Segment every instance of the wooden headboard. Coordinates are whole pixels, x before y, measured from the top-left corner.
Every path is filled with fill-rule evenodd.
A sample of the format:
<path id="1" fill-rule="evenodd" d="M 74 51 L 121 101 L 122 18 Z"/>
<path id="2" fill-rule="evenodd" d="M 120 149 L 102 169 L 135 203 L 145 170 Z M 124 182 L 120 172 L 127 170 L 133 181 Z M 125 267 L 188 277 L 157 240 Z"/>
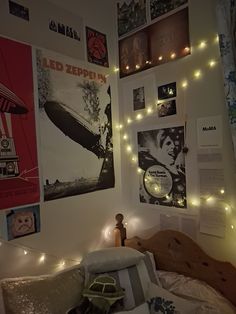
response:
<path id="1" fill-rule="evenodd" d="M 186 235 L 180 232 L 172 230 L 165 230 L 155 233 L 150 239 L 143 239 L 136 237 L 129 239 L 124 239 L 124 245 L 130 247 L 134 248 L 142 252 L 149 251 L 154 254 L 157 269 L 179 273 L 184 275 L 204 281 L 218 291 L 236 306 L 236 268 L 231 263 L 219 261 L 209 256 L 201 249 L 199 245 Z M 116 226 L 115 238 L 119 237 L 119 229 L 117 225 Z M 116 244 L 118 242 L 116 238 Z"/>

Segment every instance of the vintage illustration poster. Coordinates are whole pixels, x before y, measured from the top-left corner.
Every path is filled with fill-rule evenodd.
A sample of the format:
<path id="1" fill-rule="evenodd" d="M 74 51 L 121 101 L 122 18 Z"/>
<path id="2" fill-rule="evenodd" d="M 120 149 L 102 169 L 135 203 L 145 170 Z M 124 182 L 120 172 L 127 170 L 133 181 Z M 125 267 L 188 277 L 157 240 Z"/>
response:
<path id="1" fill-rule="evenodd" d="M 4 38 L 0 38 L 0 133 L 0 209 L 9 208 L 38 202 L 40 197 L 37 154 L 34 105 L 33 94 L 32 54 L 30 46 L 18 43 Z M 17 50 L 17 58 L 14 56 Z"/>
<path id="2" fill-rule="evenodd" d="M 146 0 L 122 0 L 117 3 L 117 7 L 118 27 L 118 35 L 121 36 L 145 24 L 146 24 L 147 20 L 146 15 Z"/>
<path id="3" fill-rule="evenodd" d="M 109 67 L 108 54 L 107 44 L 106 35 L 88 27 L 86 27 L 86 33 L 87 53 L 88 61 L 92 63 L 106 67 Z"/>
<path id="4" fill-rule="evenodd" d="M 157 129 L 138 132 L 138 156 L 139 166 L 142 170 L 142 174 L 140 176 L 140 190 L 139 192 L 140 202 L 145 203 L 167 206 L 172 206 L 180 208 L 186 208 L 186 187 L 185 164 L 184 156 L 182 150 L 184 146 L 184 127 L 182 126 L 167 128 Z"/>
<path id="5" fill-rule="evenodd" d="M 87 64 L 49 51 L 40 50 L 36 50 L 38 81 L 38 88 L 41 142 L 42 152 L 41 157 L 43 170 L 44 198 L 46 201 L 90 192 L 114 187 L 113 147 L 112 136 L 111 93 L 110 85 L 105 75 L 91 70 L 93 68 L 87 69 Z"/>
<path id="6" fill-rule="evenodd" d="M 187 4 L 188 0 L 150 0 L 150 8 L 151 18 L 152 20 L 160 16 L 178 8 L 179 7 L 185 4 Z"/>

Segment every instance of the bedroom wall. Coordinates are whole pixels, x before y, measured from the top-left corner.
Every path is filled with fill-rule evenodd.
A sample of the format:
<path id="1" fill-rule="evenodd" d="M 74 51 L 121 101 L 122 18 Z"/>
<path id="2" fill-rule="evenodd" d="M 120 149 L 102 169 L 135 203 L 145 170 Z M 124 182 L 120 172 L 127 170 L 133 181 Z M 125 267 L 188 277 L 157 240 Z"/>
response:
<path id="1" fill-rule="evenodd" d="M 120 131 L 122 137 L 127 134 L 128 139 L 121 140 L 122 158 L 122 194 L 124 198 L 125 206 L 124 212 L 128 226 L 128 237 L 137 234 L 137 230 L 144 230 L 138 233 L 147 236 L 157 230 L 162 229 L 165 223 L 169 228 L 181 230 L 187 233 L 199 242 L 203 249 L 213 257 L 230 261 L 236 266 L 235 233 L 236 211 L 235 186 L 236 182 L 235 167 L 235 162 L 225 103 L 219 47 L 215 39 L 217 34 L 216 5 L 216 0 L 205 1 L 189 0 L 189 19 L 190 39 L 192 50 L 191 55 L 121 79 L 119 83 L 119 89 L 121 116 L 123 127 Z M 186 180 L 187 184 L 187 197 L 188 205 L 186 209 L 141 203 L 139 199 L 139 183 L 138 164 L 132 161 L 132 157 L 137 155 L 137 131 L 184 125 L 185 117 L 187 122 L 186 129 L 186 144 L 189 149 L 185 159 Z M 226 211 L 226 231 L 224 237 L 220 237 L 199 233 L 200 223 L 200 208 L 209 206 L 206 202 L 199 205 L 200 188 L 199 175 L 199 169 L 204 168 L 223 169 L 225 184 L 224 188 L 225 192 L 224 198 L 227 203 L 231 205 L 230 209 Z M 203 166 L 197 161 L 197 153 L 211 153 L 215 151 L 198 149 L 197 138 L 197 118 L 219 115 L 222 117 L 223 147 L 214 152 L 222 154 L 222 162 L 208 163 Z M 156 111 L 157 95 L 157 86 L 177 81 L 177 115 L 159 118 Z M 145 110 L 133 111 L 132 90 L 141 86 L 145 87 L 146 109 L 151 105 L 155 112 L 149 115 Z M 202 76 L 198 79 L 194 78 L 194 71 L 201 69 Z M 211 59 L 217 60 L 216 66 L 210 68 L 208 64 Z M 207 45 L 204 49 L 199 49 L 200 41 L 206 41 Z M 184 79 L 188 79 L 188 87 L 183 89 L 181 85 Z M 226 206 L 217 200 L 212 206 Z M 133 122 L 127 125 L 127 118 L 132 118 Z M 127 144 L 131 145 L 132 151 L 127 150 Z M 141 114 L 143 118 L 137 120 L 137 114 Z M 160 215 L 162 215 L 162 220 L 160 223 Z"/>
<path id="2" fill-rule="evenodd" d="M 113 135 L 114 149 L 115 177 L 115 188 L 103 190 L 96 192 L 86 194 L 47 202 L 41 202 L 41 232 L 33 235 L 22 238 L 18 241 L 14 240 L 7 244 L 4 242 L 0 242 L 0 278 L 29 275 L 44 274 L 56 271 L 76 263 L 85 252 L 107 245 L 109 241 L 108 233 L 115 223 L 114 216 L 122 207 L 119 139 L 119 136 L 115 131 Z M 109 74 L 109 79 L 111 83 L 112 99 L 112 110 L 113 126 L 116 125 L 119 117 L 117 95 L 117 74 L 112 71 L 116 61 L 115 47 L 116 43 L 114 36 L 115 30 L 115 2 L 107 0 L 99 1 L 94 1 L 72 0 L 68 2 L 61 0 L 50 1 L 82 19 L 85 26 L 88 26 L 106 34 L 108 44 L 110 68 L 108 70 L 99 66 L 93 66 L 99 71 L 105 71 L 105 74 Z M 23 42 L 30 43 L 35 42 L 34 34 L 38 30 L 32 29 L 30 34 L 25 35 L 18 31 L 17 24 L 9 24 L 9 19 L 14 21 L 14 17 L 10 16 L 8 20 L 5 18 L 1 19 L 0 35 Z M 18 1 L 32 10 L 36 10 L 36 1 Z M 39 262 L 40 252 L 48 254 L 44 262 Z M 83 46 L 84 52 L 78 59 L 82 59 L 87 60 L 85 46 Z M 0 8 L 6 7 L 9 1 L 0 1 Z M 25 255 L 22 247 L 33 248 Z M 73 51 L 73 45 L 70 52 L 72 56 L 76 55 L 76 51 Z M 40 144 L 38 148 L 40 157 L 41 148 Z M 60 264 L 62 260 L 65 260 L 65 264 Z M 4 11 L 0 10 L 0 17 Z M 40 6 L 45 5 L 41 1 Z M 86 32 L 83 27 L 82 32 Z M 15 19 L 19 23 L 18 18 Z M 47 39 L 45 36 L 45 44 Z"/>

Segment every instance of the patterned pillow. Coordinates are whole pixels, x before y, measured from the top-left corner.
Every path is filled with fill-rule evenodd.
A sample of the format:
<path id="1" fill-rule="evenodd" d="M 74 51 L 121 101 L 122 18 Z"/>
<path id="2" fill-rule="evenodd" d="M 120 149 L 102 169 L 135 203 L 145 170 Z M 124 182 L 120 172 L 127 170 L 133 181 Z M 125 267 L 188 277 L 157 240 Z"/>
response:
<path id="1" fill-rule="evenodd" d="M 148 287 L 151 282 L 158 286 L 159 280 L 156 273 L 154 261 L 152 253 L 148 252 L 145 252 L 145 257 L 138 264 L 119 270 L 105 273 L 115 278 L 120 287 L 124 289 L 125 295 L 123 301 L 123 306 L 122 310 L 129 310 L 134 308 L 140 305 L 145 302 L 145 298 L 148 288 Z M 89 273 L 88 275 L 89 281 L 92 281 L 98 274 Z"/>
<path id="2" fill-rule="evenodd" d="M 147 302 L 149 307 L 150 313 L 151 314 L 161 314 L 165 313 L 170 314 L 175 314 L 179 313 L 184 314 L 191 314 L 196 313 L 196 311 L 200 308 L 201 304 L 202 303 L 195 302 L 191 302 L 182 298 L 176 296 L 169 292 L 169 291 L 162 288 L 152 283 L 150 283 L 146 296 L 148 300 Z"/>

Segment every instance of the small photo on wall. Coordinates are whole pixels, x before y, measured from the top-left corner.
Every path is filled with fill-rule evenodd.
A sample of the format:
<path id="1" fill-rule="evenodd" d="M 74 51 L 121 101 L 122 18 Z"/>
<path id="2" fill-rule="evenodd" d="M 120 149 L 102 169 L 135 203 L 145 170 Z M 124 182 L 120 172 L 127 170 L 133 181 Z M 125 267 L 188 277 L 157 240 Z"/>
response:
<path id="1" fill-rule="evenodd" d="M 172 83 L 166 84 L 158 87 L 158 100 L 162 100 L 176 97 L 177 93 L 176 86 L 176 82 L 174 82 Z"/>
<path id="2" fill-rule="evenodd" d="M 152 20 L 177 8 L 187 3 L 189 1 L 187 0 L 150 0 L 150 8 L 151 18 Z"/>
<path id="3" fill-rule="evenodd" d="M 23 6 L 18 3 L 11 1 L 9 1 L 9 13 L 13 15 L 18 17 L 27 21 L 29 21 L 29 10 L 28 8 Z"/>
<path id="4" fill-rule="evenodd" d="M 9 210 L 4 213 L 5 217 L 4 221 L 5 227 L 4 225 L 2 229 L 6 231 L 5 232 L 4 238 L 8 239 L 6 240 L 11 240 L 22 237 L 32 234 L 40 232 L 40 209 L 39 205 L 31 205 L 33 206 L 29 206 L 16 209 Z"/>
<path id="5" fill-rule="evenodd" d="M 144 86 L 134 89 L 133 90 L 133 109 L 136 110 L 144 109 L 145 107 L 145 95 Z"/>
<path id="6" fill-rule="evenodd" d="M 106 35 L 88 27 L 86 27 L 86 35 L 87 49 L 87 53 L 88 61 L 92 63 L 106 67 L 109 67 L 108 54 L 107 44 Z"/>
<path id="7" fill-rule="evenodd" d="M 164 117 L 176 114 L 176 101 L 174 100 L 169 100 L 171 101 L 166 101 L 159 104 L 158 105 L 158 116 L 160 117 Z"/>

